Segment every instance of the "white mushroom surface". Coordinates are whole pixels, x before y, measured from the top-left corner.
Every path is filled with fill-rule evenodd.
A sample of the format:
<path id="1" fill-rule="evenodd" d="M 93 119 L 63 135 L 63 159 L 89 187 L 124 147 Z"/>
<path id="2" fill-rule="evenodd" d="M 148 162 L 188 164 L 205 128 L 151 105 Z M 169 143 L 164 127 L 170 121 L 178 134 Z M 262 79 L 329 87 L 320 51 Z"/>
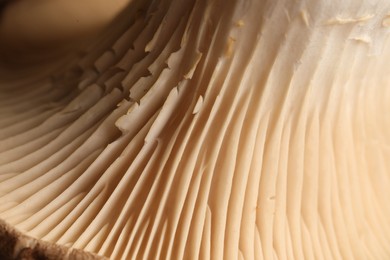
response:
<path id="1" fill-rule="evenodd" d="M 18 67 L 4 63 L 0 68 L 0 219 L 29 237 L 115 259 L 390 259 L 390 118 L 387 114 L 390 110 L 390 2 L 386 0 L 247 0 L 133 0 L 113 22 L 83 51 L 61 52 L 61 57 Z"/>

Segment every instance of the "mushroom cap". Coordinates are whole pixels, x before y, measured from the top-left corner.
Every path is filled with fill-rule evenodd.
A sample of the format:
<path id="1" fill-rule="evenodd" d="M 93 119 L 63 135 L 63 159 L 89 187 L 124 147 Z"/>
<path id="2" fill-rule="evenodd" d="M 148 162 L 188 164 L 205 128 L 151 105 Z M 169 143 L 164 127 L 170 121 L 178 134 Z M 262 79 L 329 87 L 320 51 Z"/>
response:
<path id="1" fill-rule="evenodd" d="M 21 243 L 12 253 L 14 258 L 25 252 L 57 254 L 70 258 L 79 253 L 82 257 L 99 256 L 117 259 L 271 259 L 275 256 L 280 259 L 385 259 L 390 257 L 390 155 L 388 147 L 390 122 L 383 112 L 388 110 L 390 97 L 389 77 L 390 45 L 388 19 L 390 4 L 380 0 L 344 1 L 291 1 L 287 0 L 243 1 L 164 0 L 158 1 L 133 0 L 116 19 L 87 45 L 84 41 L 73 48 L 56 50 L 42 60 L 31 60 L 34 66 L 4 64 L 0 69 L 0 218 L 4 220 L 0 225 L 11 246 Z"/>

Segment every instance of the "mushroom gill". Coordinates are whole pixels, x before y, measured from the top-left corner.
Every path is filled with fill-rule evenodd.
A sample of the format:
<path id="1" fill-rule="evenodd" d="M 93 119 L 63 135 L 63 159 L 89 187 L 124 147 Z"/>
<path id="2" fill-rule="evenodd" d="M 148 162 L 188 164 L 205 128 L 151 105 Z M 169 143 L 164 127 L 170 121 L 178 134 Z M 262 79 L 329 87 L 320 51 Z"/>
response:
<path id="1" fill-rule="evenodd" d="M 44 48 L 22 51 L 24 41 L 14 49 L 14 42 L 3 45 L 0 72 L 0 220 L 0 258 L 46 257 L 52 259 L 96 258 L 125 259 L 390 259 L 390 119 L 385 115 L 390 108 L 390 3 L 385 0 L 305 0 L 301 1 L 281 0 L 185 0 L 134 0 L 95 3 L 110 6 L 114 14 L 94 27 L 87 39 L 78 40 L 80 30 L 70 44 L 59 44 L 64 38 L 49 39 L 57 44 L 46 53 Z M 14 30 L 16 40 L 26 36 L 23 31 Z M 109 25 L 97 34 L 97 29 L 109 21 Z"/>

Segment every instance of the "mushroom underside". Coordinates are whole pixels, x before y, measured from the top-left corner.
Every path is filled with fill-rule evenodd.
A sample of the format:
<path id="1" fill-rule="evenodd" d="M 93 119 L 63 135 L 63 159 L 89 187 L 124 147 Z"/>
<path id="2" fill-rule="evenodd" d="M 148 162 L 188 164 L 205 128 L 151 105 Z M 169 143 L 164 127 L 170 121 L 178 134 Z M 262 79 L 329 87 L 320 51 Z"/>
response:
<path id="1" fill-rule="evenodd" d="M 0 254 L 15 258 L 28 254 L 32 257 L 42 254 L 49 258 L 104 257 L 112 259 L 295 259 L 386 259 L 390 257 L 390 121 L 385 112 L 390 110 L 390 42 L 386 25 L 390 4 L 380 0 L 375 7 L 363 0 L 358 9 L 351 0 L 337 6 L 324 1 L 226 1 L 180 0 L 134 1 L 87 47 L 62 53 L 53 61 L 48 59 L 32 66 L 3 65 L 0 69 L 0 219 L 0 242 Z"/>

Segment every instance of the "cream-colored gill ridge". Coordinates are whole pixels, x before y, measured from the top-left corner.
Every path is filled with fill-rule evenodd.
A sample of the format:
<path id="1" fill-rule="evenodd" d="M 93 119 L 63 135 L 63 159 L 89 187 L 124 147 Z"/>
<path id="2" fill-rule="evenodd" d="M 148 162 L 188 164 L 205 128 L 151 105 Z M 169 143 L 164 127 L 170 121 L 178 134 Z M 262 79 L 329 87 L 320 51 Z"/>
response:
<path id="1" fill-rule="evenodd" d="M 389 1 L 272 1 L 207 0 L 134 1 L 86 51 L 43 69 L 24 69 L 13 75 L 9 69 L 0 70 L 0 218 L 28 236 L 68 247 L 80 249 L 113 259 L 388 259 L 390 255 L 390 121 L 387 113 L 390 109 L 390 28 L 386 24 L 390 10 Z"/>

